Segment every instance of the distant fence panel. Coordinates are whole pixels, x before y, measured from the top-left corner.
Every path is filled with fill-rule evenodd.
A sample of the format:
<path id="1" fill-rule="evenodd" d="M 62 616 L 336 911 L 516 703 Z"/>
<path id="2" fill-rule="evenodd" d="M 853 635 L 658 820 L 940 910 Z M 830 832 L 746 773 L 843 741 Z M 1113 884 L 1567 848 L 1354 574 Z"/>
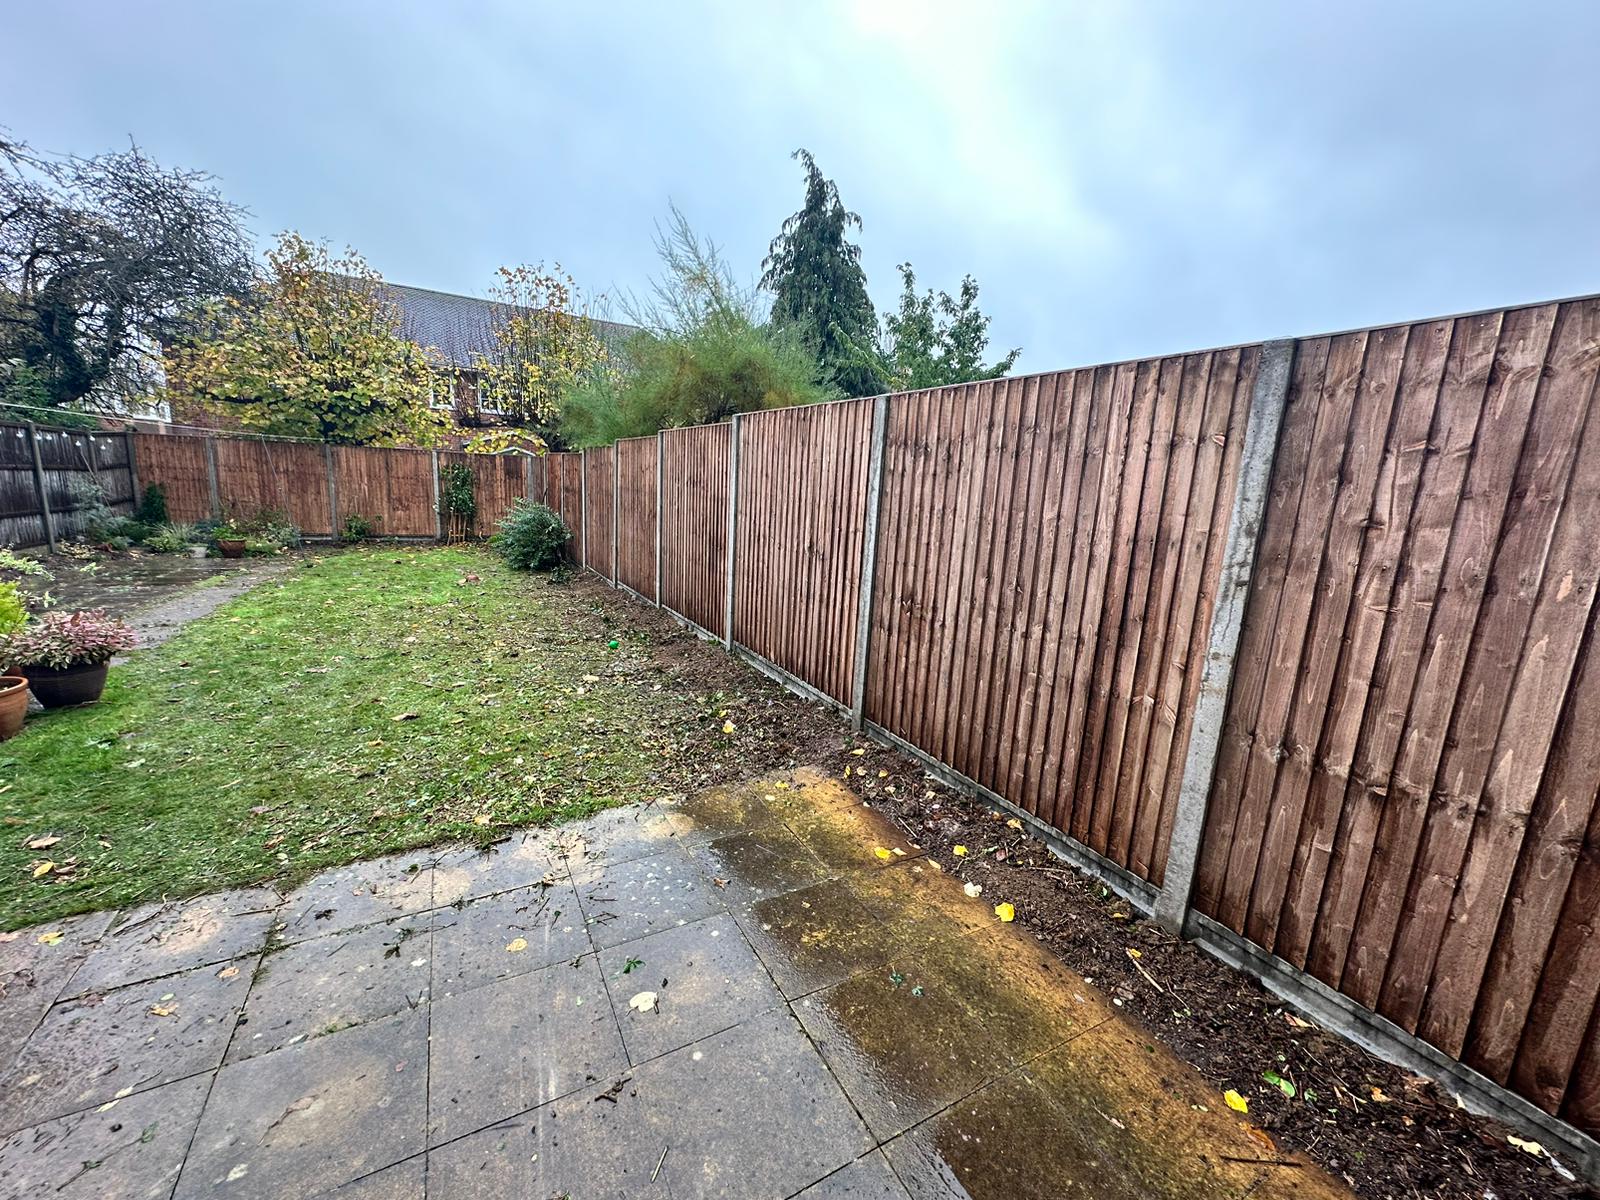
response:
<path id="1" fill-rule="evenodd" d="M 618 581 L 642 596 L 654 600 L 656 560 L 655 531 L 656 526 L 658 437 L 619 440 L 615 447 L 619 483 L 618 544 L 617 554 Z"/>
<path id="2" fill-rule="evenodd" d="M 611 446 L 584 451 L 586 478 L 585 534 L 584 543 L 585 553 L 584 564 L 608 580 L 613 579 L 614 454 Z"/>
<path id="3" fill-rule="evenodd" d="M 873 402 L 869 399 L 748 414 L 741 418 L 733 639 L 841 703 L 849 703 L 854 667 Z"/>
<path id="4" fill-rule="evenodd" d="M 725 635 L 725 607 L 727 568 L 727 519 L 730 425 L 724 424 L 668 430 L 663 433 L 662 574 L 662 604 L 719 637 Z"/>
<path id="5" fill-rule="evenodd" d="M 326 482 L 326 463 L 322 446 L 291 442 L 274 442 L 261 439 L 219 439 L 214 443 L 220 496 L 227 496 L 222 505 L 224 515 L 246 519 L 266 509 L 281 512 L 308 536 L 324 536 L 333 533 L 329 494 Z M 197 519 L 185 516 L 172 512 L 174 519 Z M 168 494 L 168 507 L 172 510 L 172 495 Z M 183 441 L 197 442 L 203 439 L 188 438 Z M 150 479 L 148 469 L 140 473 Z"/>
<path id="6" fill-rule="evenodd" d="M 44 490 L 57 538 L 70 537 L 83 529 L 84 513 L 96 487 L 104 504 L 116 515 L 131 515 L 134 499 L 126 436 L 122 433 L 109 433 L 36 426 L 35 431 Z M 26 424 L 0 424 L 0 537 L 7 546 L 31 546 L 47 543 L 33 454 Z"/>
<path id="7" fill-rule="evenodd" d="M 140 431 L 133 434 L 140 488 L 155 483 L 163 488 L 170 518 L 176 522 L 194 522 L 213 516 L 208 464 L 208 438 L 157 434 Z"/>
<path id="8" fill-rule="evenodd" d="M 582 498 L 582 454 L 570 452 L 556 452 L 546 455 L 548 506 L 558 513 L 573 535 L 565 550 L 565 557 L 572 562 L 577 562 L 581 544 Z"/>
<path id="9" fill-rule="evenodd" d="M 1589 299 L 1302 341 L 1282 434 L 1214 787 L 1194 903 L 1205 913 L 1581 1128 L 1600 1130 L 1600 1064 L 1596 1060 L 1600 828 L 1594 796 L 1600 785 L 1600 668 L 1593 659 L 1594 596 L 1600 568 L 1600 425 L 1593 410 L 1600 363 L 1600 302 Z"/>
<path id="10" fill-rule="evenodd" d="M 517 499 L 530 494 L 528 458 L 523 454 L 509 453 L 496 455 L 469 455 L 469 465 L 474 469 L 474 490 L 477 503 L 477 531 L 480 536 L 491 535 Z"/>

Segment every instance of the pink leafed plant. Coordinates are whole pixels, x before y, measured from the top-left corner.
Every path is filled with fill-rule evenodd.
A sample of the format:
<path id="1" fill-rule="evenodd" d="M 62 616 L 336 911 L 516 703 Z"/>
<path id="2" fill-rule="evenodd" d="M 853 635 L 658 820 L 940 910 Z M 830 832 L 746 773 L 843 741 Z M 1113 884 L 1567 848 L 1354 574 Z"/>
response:
<path id="1" fill-rule="evenodd" d="M 16 668 L 39 667 L 60 670 L 75 666 L 96 665 L 136 645 L 134 630 L 125 622 L 99 609 L 70 613 L 48 612 L 16 632 L 0 639 L 0 659 Z"/>

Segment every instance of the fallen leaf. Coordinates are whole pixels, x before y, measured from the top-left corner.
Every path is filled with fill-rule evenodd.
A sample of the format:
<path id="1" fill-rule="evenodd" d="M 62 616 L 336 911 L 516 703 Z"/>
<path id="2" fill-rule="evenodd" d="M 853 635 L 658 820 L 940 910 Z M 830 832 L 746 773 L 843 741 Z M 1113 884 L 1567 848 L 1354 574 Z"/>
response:
<path id="1" fill-rule="evenodd" d="M 655 1010 L 657 999 L 657 993 L 652 991 L 645 991 L 636 994 L 630 999 L 629 1004 L 630 1009 L 643 1013 Z"/>
<path id="2" fill-rule="evenodd" d="M 1136 948 L 1130 947 L 1125 949 L 1129 957 L 1136 960 L 1142 957 L 1142 952 Z"/>
<path id="3" fill-rule="evenodd" d="M 175 1015 L 176 1008 L 157 1004 L 150 1006 L 148 1011 L 150 1015 L 158 1017 L 170 1017 Z"/>
<path id="4" fill-rule="evenodd" d="M 38 850 L 45 849 L 57 843 L 61 840 L 59 836 L 54 835 L 50 835 L 31 840 L 27 844 L 28 849 Z"/>
<path id="5" fill-rule="evenodd" d="M 37 944 L 46 945 L 55 945 L 60 943 L 63 939 L 63 934 L 58 931 L 51 931 L 39 935 L 36 940 Z"/>
<path id="6" fill-rule="evenodd" d="M 230 979 L 236 977 L 239 973 L 239 968 L 235 966 L 230 966 L 224 968 L 218 972 L 216 977 L 220 979 Z"/>
<path id="7" fill-rule="evenodd" d="M 1248 1101 L 1234 1089 L 1228 1089 L 1224 1094 L 1224 1099 L 1230 1109 L 1242 1113 L 1248 1113 L 1249 1109 Z"/>
<path id="8" fill-rule="evenodd" d="M 968 853 L 967 847 L 963 845 L 957 845 L 953 847 L 953 854 L 958 857 L 965 857 Z"/>
<path id="9" fill-rule="evenodd" d="M 474 824 L 478 826 L 487 826 L 490 822 L 490 815 L 485 813 L 479 813 L 474 818 Z"/>
<path id="10" fill-rule="evenodd" d="M 1532 1155 L 1543 1156 L 1544 1150 L 1541 1144 L 1508 1134 L 1506 1139 L 1510 1145 Z"/>
<path id="11" fill-rule="evenodd" d="M 515 953 L 525 951 L 528 947 L 528 943 L 526 939 L 519 936 L 506 945 L 506 952 Z"/>
<path id="12" fill-rule="evenodd" d="M 865 748 L 858 748 L 851 751 L 851 754 L 858 757 L 863 756 L 866 752 Z"/>
<path id="13" fill-rule="evenodd" d="M 999 920 L 1003 922 L 1013 922 L 1015 915 L 1015 910 L 1013 905 L 1008 902 L 1003 902 L 995 906 L 994 911 Z"/>
<path id="14" fill-rule="evenodd" d="M 1383 1103 L 1390 1102 L 1390 1098 L 1378 1086 L 1371 1086 L 1370 1091 L 1371 1098 L 1374 1102 Z"/>
<path id="15" fill-rule="evenodd" d="M 736 728 L 733 722 L 729 721 L 725 721 L 722 727 L 722 731 L 726 734 L 730 734 L 734 733 Z"/>
<path id="16" fill-rule="evenodd" d="M 1022 825 L 1019 819 L 1015 818 L 1011 818 L 1006 821 L 1006 825 L 1010 828 L 1020 831 L 1022 829 Z"/>
<path id="17" fill-rule="evenodd" d="M 892 857 L 891 851 L 880 846 L 874 849 L 874 853 L 880 860 L 889 861 Z"/>
<path id="18" fill-rule="evenodd" d="M 403 722 L 417 719 L 419 714 L 415 712 L 406 712 L 397 715 L 391 719 L 395 722 Z"/>
<path id="19" fill-rule="evenodd" d="M 964 885 L 964 891 L 967 896 L 973 898 L 979 897 L 982 893 L 982 888 L 980 884 L 969 882 Z"/>
<path id="20" fill-rule="evenodd" d="M 585 674 L 582 680 L 586 683 L 596 683 L 600 682 L 600 678 L 598 675 L 590 674 Z"/>
<path id="21" fill-rule="evenodd" d="M 47 874 L 55 868 L 56 864 L 48 859 L 35 864 L 31 873 L 33 878 L 39 878 Z"/>
<path id="22" fill-rule="evenodd" d="M 1291 1081 L 1281 1076 L 1275 1071 L 1270 1070 L 1263 1073 L 1263 1080 L 1276 1087 L 1288 1098 L 1293 1099 L 1296 1094 L 1296 1087 Z"/>

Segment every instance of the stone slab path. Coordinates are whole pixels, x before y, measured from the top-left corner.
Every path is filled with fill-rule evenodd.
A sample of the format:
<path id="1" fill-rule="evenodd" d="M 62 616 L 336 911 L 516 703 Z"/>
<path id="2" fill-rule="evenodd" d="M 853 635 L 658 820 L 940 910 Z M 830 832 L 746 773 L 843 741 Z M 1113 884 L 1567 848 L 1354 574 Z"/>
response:
<path id="1" fill-rule="evenodd" d="M 261 888 L 83 918 L 0 937 L 0 1189 L 5 1198 L 463 1200 L 635 1197 L 920 1198 L 1345 1196 L 1309 1162 L 1283 1155 L 1225 1107 L 1196 1074 L 1132 1026 L 1094 989 L 931 865 L 896 827 L 819 772 L 803 771 L 710 792 L 680 805 L 619 809 L 555 830 L 520 833 L 487 849 L 439 848 L 329 871 L 286 895 Z"/>

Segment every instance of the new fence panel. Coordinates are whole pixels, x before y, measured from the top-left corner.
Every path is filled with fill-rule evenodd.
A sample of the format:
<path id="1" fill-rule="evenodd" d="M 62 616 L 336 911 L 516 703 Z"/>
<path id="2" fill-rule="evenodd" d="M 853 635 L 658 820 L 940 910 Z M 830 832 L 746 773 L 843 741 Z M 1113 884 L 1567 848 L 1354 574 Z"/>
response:
<path id="1" fill-rule="evenodd" d="M 662 570 L 662 604 L 720 638 L 725 635 L 728 475 L 731 424 L 724 424 L 668 430 L 663 433 Z"/>
<path id="2" fill-rule="evenodd" d="M 584 565 L 609 580 L 614 578 L 613 534 L 615 454 L 611 447 L 584 451 L 586 478 Z"/>
<path id="3" fill-rule="evenodd" d="M 745 414 L 741 419 L 733 639 L 843 704 L 849 703 L 854 665 L 873 401 L 869 399 Z"/>
<path id="4" fill-rule="evenodd" d="M 583 496 L 582 477 L 582 455 L 574 452 L 555 452 L 546 456 L 548 488 L 548 506 L 558 513 L 573 535 L 563 552 L 568 560 L 577 563 L 581 545 L 582 501 Z"/>
<path id="5" fill-rule="evenodd" d="M 140 431 L 134 434 L 135 455 L 141 488 L 155 482 L 163 488 L 170 518 L 175 522 L 194 522 L 213 516 L 213 512 L 206 437 L 157 434 Z"/>
<path id="6" fill-rule="evenodd" d="M 1599 754 L 1591 732 L 1600 716 L 1600 669 L 1591 660 L 1600 564 L 1600 422 L 1593 413 L 1600 362 L 1600 301 L 1583 300 L 1347 334 L 1300 343 L 1214 783 L 1195 894 L 1196 907 L 1422 1038 L 1590 1132 L 1600 1131 L 1600 1071 L 1593 1028 L 1600 972 L 1589 932 L 1597 916 Z"/>
<path id="7" fill-rule="evenodd" d="M 619 507 L 617 518 L 618 545 L 617 549 L 618 581 L 643 597 L 653 600 L 655 589 L 658 437 L 619 440 L 615 446 Z"/>
<path id="8" fill-rule="evenodd" d="M 1088 370 L 1003 380 L 890 398 L 867 690 L 867 718 L 1147 880 L 1159 881 L 1187 734 L 1181 715 L 1192 703 L 1213 600 L 1205 567 L 1220 555 L 1258 346 Z"/>
<path id="9" fill-rule="evenodd" d="M 245 519 L 266 510 L 281 512 L 307 536 L 327 536 L 334 533 L 326 477 L 326 460 L 321 445 L 261 439 L 219 438 L 214 443 L 219 495 L 223 515 Z M 150 477 L 151 468 L 140 462 L 142 480 Z M 168 492 L 168 507 L 172 509 L 173 496 Z"/>

